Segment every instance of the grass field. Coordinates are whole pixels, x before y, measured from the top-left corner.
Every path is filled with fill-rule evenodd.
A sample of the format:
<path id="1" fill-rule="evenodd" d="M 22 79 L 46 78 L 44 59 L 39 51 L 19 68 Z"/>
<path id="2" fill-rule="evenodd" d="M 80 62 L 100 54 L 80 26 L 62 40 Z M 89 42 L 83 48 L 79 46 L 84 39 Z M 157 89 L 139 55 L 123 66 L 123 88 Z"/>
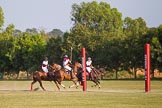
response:
<path id="1" fill-rule="evenodd" d="M 38 88 L 37 91 L 29 91 L 29 89 L 31 81 L 0 81 L 0 108 L 162 108 L 162 81 L 151 81 L 151 92 L 149 93 L 145 93 L 144 81 L 130 80 L 110 80 L 106 81 L 101 81 L 101 89 L 95 88 L 90 87 L 94 83 L 90 82 L 87 82 L 87 92 L 83 92 L 81 87 L 77 89 L 73 88 L 68 88 L 65 89 L 61 88 L 61 91 L 58 91 L 55 85 L 50 82 L 43 82 L 44 87 L 48 90 L 46 91 L 42 91 L 39 87 L 38 83 L 36 83 L 33 87 Z M 68 81 L 63 82 L 67 87 L 72 84 L 72 82 Z"/>

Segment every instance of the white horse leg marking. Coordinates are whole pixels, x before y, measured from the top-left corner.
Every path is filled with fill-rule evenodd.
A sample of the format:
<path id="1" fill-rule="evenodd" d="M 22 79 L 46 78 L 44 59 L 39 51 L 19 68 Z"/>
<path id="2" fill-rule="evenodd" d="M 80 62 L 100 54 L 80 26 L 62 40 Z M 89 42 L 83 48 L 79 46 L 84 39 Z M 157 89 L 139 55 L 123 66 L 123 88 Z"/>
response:
<path id="1" fill-rule="evenodd" d="M 65 85 L 61 83 L 60 85 L 64 88 L 65 88 Z"/>

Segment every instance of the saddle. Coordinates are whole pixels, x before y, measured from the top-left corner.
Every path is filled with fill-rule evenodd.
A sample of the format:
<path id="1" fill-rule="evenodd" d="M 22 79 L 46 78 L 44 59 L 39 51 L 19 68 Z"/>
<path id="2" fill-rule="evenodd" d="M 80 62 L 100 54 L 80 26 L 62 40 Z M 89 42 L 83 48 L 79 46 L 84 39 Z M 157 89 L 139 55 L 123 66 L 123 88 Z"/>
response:
<path id="1" fill-rule="evenodd" d="M 44 72 L 40 72 L 43 74 L 40 75 L 44 76 L 47 76 L 47 73 L 43 71 Z"/>
<path id="2" fill-rule="evenodd" d="M 70 70 L 64 69 L 66 74 L 70 74 L 72 72 Z"/>
<path id="3" fill-rule="evenodd" d="M 65 69 L 64 69 L 66 74 L 70 75 L 71 79 L 75 78 L 74 77 L 73 74 L 74 76 L 73 71 L 72 69 L 72 71 Z"/>

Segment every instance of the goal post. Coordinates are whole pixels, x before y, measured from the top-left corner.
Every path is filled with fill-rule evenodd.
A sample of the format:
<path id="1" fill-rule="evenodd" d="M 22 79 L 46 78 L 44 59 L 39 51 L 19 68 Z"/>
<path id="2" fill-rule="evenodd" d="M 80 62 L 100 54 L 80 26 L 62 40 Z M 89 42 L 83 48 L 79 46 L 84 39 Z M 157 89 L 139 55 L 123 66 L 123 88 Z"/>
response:
<path id="1" fill-rule="evenodd" d="M 150 44 L 145 44 L 144 48 L 145 46 L 145 58 L 144 56 L 145 60 L 145 92 L 150 92 Z"/>
<path id="2" fill-rule="evenodd" d="M 85 52 L 86 54 L 85 48 L 82 48 L 82 81 L 83 87 L 83 91 L 87 91 L 86 77 L 86 56 Z"/>

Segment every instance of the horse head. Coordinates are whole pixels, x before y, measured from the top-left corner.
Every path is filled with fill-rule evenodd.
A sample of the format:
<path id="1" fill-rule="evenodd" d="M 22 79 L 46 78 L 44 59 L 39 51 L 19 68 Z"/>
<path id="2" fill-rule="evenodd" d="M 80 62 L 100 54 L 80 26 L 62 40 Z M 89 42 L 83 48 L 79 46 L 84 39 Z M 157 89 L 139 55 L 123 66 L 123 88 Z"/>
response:
<path id="1" fill-rule="evenodd" d="M 80 68 L 82 68 L 82 64 L 77 61 L 75 62 L 74 63 L 72 67 L 74 72 L 77 73 Z"/>
<path id="2" fill-rule="evenodd" d="M 82 64 L 77 61 L 74 63 L 74 67 L 75 66 L 78 68 L 82 68 Z"/>
<path id="3" fill-rule="evenodd" d="M 62 68 L 61 65 L 58 64 L 54 62 L 52 62 L 51 66 L 53 70 L 57 71 L 61 69 Z"/>

